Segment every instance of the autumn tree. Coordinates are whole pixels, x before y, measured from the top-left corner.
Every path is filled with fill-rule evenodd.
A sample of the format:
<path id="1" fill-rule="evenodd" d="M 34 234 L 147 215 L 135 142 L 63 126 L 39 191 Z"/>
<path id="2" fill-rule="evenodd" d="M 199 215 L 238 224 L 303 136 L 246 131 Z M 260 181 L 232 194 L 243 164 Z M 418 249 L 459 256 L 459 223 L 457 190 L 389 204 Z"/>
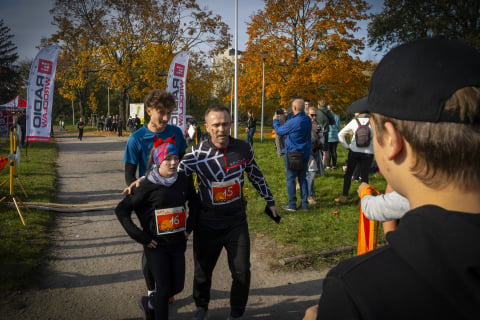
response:
<path id="1" fill-rule="evenodd" d="M 10 28 L 5 25 L 3 20 L 0 20 L 0 104 L 8 101 L 17 96 L 20 85 L 20 80 L 18 71 L 14 63 L 18 60 L 17 48 L 11 39 L 15 36 L 9 32 L 11 32 Z"/>
<path id="2" fill-rule="evenodd" d="M 371 68 L 369 63 L 361 61 L 358 57 L 364 48 L 362 40 L 355 37 L 355 33 L 358 29 L 357 22 L 368 18 L 366 12 L 370 7 L 365 1 L 359 0 L 348 1 L 344 0 L 266 0 L 265 10 L 259 10 L 252 18 L 247 30 L 249 36 L 248 47 L 241 60 L 241 76 L 239 80 L 239 99 L 244 108 L 252 106 L 257 108 L 261 105 L 262 71 L 262 62 L 261 51 L 265 51 L 269 54 L 265 61 L 265 89 L 266 109 L 271 112 L 280 106 L 288 107 L 293 97 L 307 98 L 315 102 L 321 98 L 325 98 L 334 105 L 344 108 L 356 99 L 365 96 L 369 81 L 363 72 Z"/>
<path id="3" fill-rule="evenodd" d="M 201 55 L 214 54 L 218 48 L 227 46 L 229 40 L 228 29 L 219 16 L 215 16 L 211 11 L 204 11 L 192 0 L 164 0 L 160 1 L 144 0 L 131 1 L 121 0 L 107 0 L 103 1 L 89 0 L 70 1 L 66 0 L 56 0 L 52 13 L 61 33 L 65 30 L 72 30 L 76 32 L 69 32 L 67 39 L 63 39 L 61 35 L 56 39 L 71 44 L 79 35 L 88 40 L 84 49 L 76 54 L 77 58 L 83 54 L 90 56 L 90 63 L 83 64 L 78 67 L 94 72 L 92 74 L 98 77 L 97 85 L 108 84 L 120 93 L 119 113 L 123 118 L 127 99 L 130 95 L 133 99 L 142 99 L 146 92 L 154 87 L 165 87 L 170 62 L 176 53 L 183 50 L 190 50 L 201 47 L 205 49 L 196 50 Z M 77 37 L 71 36 L 77 33 Z"/>
<path id="4" fill-rule="evenodd" d="M 461 39 L 473 46 L 480 49 L 480 1 L 475 0 L 385 0 L 383 11 L 373 16 L 372 20 L 368 26 L 369 45 L 374 46 L 379 50 L 387 49 L 405 42 L 420 38 L 433 37 L 443 37 L 453 39 Z"/>
<path id="5" fill-rule="evenodd" d="M 59 84 L 58 86 L 60 94 L 66 99 L 77 102 L 79 109 L 80 116 L 85 116 L 85 109 L 87 106 L 90 93 L 99 83 L 98 65 L 99 63 L 98 57 L 92 54 L 97 46 L 97 41 L 95 37 L 95 33 L 101 33 L 103 29 L 102 21 L 107 12 L 102 5 L 103 1 L 96 0 L 86 1 L 82 0 L 78 1 L 65 1 L 57 0 L 52 10 L 54 24 L 58 27 L 58 31 L 47 41 L 61 44 L 61 48 L 57 63 L 57 69 L 56 80 Z"/>

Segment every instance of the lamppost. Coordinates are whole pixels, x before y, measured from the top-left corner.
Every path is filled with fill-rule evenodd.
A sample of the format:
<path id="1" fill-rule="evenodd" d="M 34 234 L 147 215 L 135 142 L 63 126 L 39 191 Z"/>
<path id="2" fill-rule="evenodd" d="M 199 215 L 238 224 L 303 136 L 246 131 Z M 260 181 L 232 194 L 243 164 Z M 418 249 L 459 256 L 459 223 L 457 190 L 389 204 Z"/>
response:
<path id="1" fill-rule="evenodd" d="M 73 99 L 71 100 L 72 104 L 72 125 L 75 125 L 75 119 L 74 104 Z"/>
<path id="2" fill-rule="evenodd" d="M 108 111 L 107 109 L 108 113 L 107 111 L 107 117 L 110 116 L 110 97 L 109 92 L 110 88 L 108 85 L 107 92 L 107 107 Z"/>
<path id="3" fill-rule="evenodd" d="M 232 76 L 232 80 L 231 97 L 230 110 L 230 114 L 233 115 L 233 108 L 234 96 L 233 98 L 234 92 L 234 76 Z M 230 129 L 230 133 L 231 135 L 232 128 L 231 126 Z"/>
<path id="4" fill-rule="evenodd" d="M 265 61 L 268 56 L 268 52 L 266 51 L 262 51 L 260 52 L 262 59 L 262 99 L 261 118 L 261 140 L 263 143 L 264 133 L 264 107 L 265 87 Z"/>

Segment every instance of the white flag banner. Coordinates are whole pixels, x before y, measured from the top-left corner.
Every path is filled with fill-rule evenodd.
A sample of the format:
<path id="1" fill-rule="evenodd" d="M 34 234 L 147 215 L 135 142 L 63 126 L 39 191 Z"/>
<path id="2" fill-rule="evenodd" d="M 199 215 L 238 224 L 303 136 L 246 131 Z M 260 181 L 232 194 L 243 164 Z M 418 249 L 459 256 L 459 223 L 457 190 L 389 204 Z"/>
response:
<path id="1" fill-rule="evenodd" d="M 51 120 L 54 91 L 54 83 L 59 47 L 55 45 L 51 45 L 41 49 L 35 58 L 31 67 L 27 95 L 26 133 L 26 141 L 46 142 L 50 141 Z"/>
<path id="2" fill-rule="evenodd" d="M 177 99 L 177 109 L 172 114 L 169 124 L 176 125 L 185 133 L 186 127 L 186 80 L 188 68 L 189 52 L 187 51 L 182 51 L 175 56 L 170 66 L 167 81 L 167 91 L 175 95 Z"/>

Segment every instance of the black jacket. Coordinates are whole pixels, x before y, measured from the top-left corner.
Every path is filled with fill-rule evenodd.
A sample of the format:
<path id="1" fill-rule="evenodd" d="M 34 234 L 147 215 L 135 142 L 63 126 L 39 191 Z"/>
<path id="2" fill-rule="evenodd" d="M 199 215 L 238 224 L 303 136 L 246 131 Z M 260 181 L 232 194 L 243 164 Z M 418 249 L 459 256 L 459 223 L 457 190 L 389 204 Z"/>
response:
<path id="1" fill-rule="evenodd" d="M 241 224 L 246 222 L 245 201 L 243 193 L 244 177 L 245 172 L 250 181 L 269 206 L 275 205 L 274 198 L 266 181 L 255 160 L 252 148 L 248 143 L 230 137 L 230 142 L 227 148 L 222 149 L 216 148 L 210 140 L 205 140 L 194 146 L 186 153 L 179 165 L 179 171 L 188 175 L 197 174 L 199 189 L 199 194 L 202 204 L 202 208 L 198 218 L 198 222 L 211 228 L 223 229 Z M 236 181 L 234 196 L 223 199 L 219 199 L 213 194 L 219 184 L 226 183 Z"/>
<path id="2" fill-rule="evenodd" d="M 172 186 L 168 187 L 152 183 L 146 179 L 142 181 L 139 187 L 134 190 L 134 194 L 123 199 L 115 209 L 115 213 L 117 217 L 129 236 L 133 239 L 147 246 L 154 238 L 160 246 L 184 242 L 185 238 L 183 232 L 179 232 L 160 236 L 156 234 L 155 209 L 160 209 L 184 206 L 188 199 L 188 216 L 186 226 L 186 231 L 191 233 L 200 206 L 199 199 L 194 188 L 193 183 L 191 178 L 179 173 L 177 180 Z M 131 217 L 132 210 L 134 210 L 141 224 L 141 229 L 134 223 Z"/>
<path id="3" fill-rule="evenodd" d="M 329 272 L 323 284 L 323 292 L 320 299 L 317 319 L 437 319 L 480 319 L 480 215 L 446 211 L 438 207 L 430 205 L 411 210 L 405 215 L 396 231 L 387 234 L 388 246 L 343 262 Z"/>

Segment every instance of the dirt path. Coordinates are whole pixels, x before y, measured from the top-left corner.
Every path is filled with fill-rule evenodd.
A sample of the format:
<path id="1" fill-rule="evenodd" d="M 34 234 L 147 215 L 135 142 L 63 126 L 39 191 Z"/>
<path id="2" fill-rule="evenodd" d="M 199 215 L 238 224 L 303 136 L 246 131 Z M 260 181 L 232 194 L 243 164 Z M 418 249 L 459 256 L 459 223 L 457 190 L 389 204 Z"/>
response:
<path id="1" fill-rule="evenodd" d="M 120 192 L 124 185 L 122 156 L 127 137 L 114 137 L 85 136 L 83 141 L 66 136 L 56 138 L 59 147 L 58 170 L 59 179 L 58 202 L 65 204 L 76 204 L 79 208 L 57 213 L 53 249 L 49 255 L 48 263 L 43 273 L 44 282 L 41 288 L 17 294 L 0 312 L 0 319 L 141 319 L 142 315 L 137 303 L 139 297 L 147 291 L 140 269 L 141 246 L 129 238 L 119 224 L 113 212 L 113 207 L 121 198 Z M 314 304 L 318 299 L 324 274 L 317 271 L 290 272 L 271 272 L 267 264 L 271 247 L 267 239 L 252 234 L 252 278 L 250 294 L 245 319 L 301 319 L 307 306 Z M 229 293 L 231 280 L 225 257 L 223 254 L 215 268 L 209 316 L 209 320 L 226 319 L 229 312 Z M 191 295 L 193 276 L 192 243 L 189 239 L 186 255 L 187 267 L 185 289 L 171 306 L 170 319 L 190 319 L 195 306 Z M 84 206 L 95 206 L 103 210 L 86 210 Z"/>

